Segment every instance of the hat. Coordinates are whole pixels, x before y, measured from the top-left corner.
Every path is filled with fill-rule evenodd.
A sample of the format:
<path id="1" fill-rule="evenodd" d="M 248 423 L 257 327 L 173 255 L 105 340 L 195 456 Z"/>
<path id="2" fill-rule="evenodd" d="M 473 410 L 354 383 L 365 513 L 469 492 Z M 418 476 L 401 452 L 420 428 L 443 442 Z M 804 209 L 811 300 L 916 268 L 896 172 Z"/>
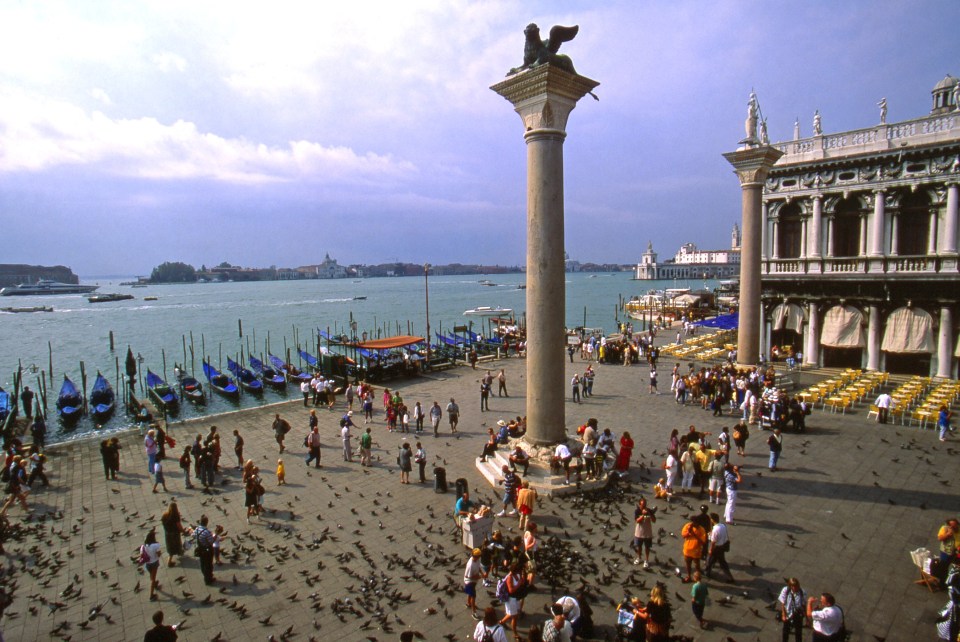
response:
<path id="1" fill-rule="evenodd" d="M 505 421 L 502 419 L 501 419 L 497 421 L 497 425 L 500 426 L 505 426 L 507 425 Z"/>
<path id="2" fill-rule="evenodd" d="M 349 417 L 353 416 L 353 412 L 354 411 L 350 410 L 347 412 L 347 416 Z"/>
<path id="3" fill-rule="evenodd" d="M 479 557 L 481 554 L 481 549 L 477 548 L 474 548 L 472 551 L 472 556 L 477 557 Z"/>

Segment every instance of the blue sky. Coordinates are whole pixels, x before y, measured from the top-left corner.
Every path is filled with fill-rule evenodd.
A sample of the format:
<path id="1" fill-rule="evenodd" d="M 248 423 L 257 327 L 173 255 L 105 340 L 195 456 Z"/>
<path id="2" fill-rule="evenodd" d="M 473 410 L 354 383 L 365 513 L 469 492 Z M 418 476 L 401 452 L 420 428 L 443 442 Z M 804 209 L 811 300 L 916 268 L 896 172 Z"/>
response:
<path id="1" fill-rule="evenodd" d="M 877 100 L 887 97 L 890 123 L 928 114 L 931 87 L 948 73 L 960 76 L 959 2 L 891 2 L 464 2 L 460 0 L 352 3 L 129 1 L 122 2 L 0 2 L 0 261 L 68 265 L 81 275 L 144 274 L 161 261 L 295 266 L 319 261 L 328 252 L 343 263 L 399 261 L 521 264 L 525 255 L 525 154 L 521 122 L 510 105 L 488 88 L 521 62 L 524 25 L 580 24 L 580 35 L 562 46 L 580 73 L 599 81 L 599 102 L 584 98 L 570 117 L 565 147 L 566 247 L 572 258 L 598 262 L 636 262 L 650 239 L 664 257 L 689 240 L 707 248 L 725 247 L 741 205 L 737 180 L 721 156 L 742 138 L 748 93 L 755 87 L 773 141 L 791 138 L 796 117 L 803 136 L 811 135 L 813 110 L 820 109 L 825 134 L 878 123 Z"/>

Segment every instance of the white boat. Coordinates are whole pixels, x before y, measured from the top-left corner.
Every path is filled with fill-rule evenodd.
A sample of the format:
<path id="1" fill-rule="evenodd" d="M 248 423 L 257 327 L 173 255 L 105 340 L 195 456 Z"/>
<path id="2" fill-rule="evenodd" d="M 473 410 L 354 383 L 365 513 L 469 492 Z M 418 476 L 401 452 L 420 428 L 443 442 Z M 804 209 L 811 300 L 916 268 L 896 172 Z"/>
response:
<path id="1" fill-rule="evenodd" d="M 467 310 L 463 313 L 464 315 L 475 316 L 499 316 L 512 314 L 513 310 L 509 308 L 482 306 L 480 306 L 473 309 Z"/>
<path id="2" fill-rule="evenodd" d="M 60 283 L 50 280 L 40 280 L 35 284 L 20 284 L 16 286 L 3 288 L 0 292 L 0 296 L 16 296 L 39 295 L 68 294 L 80 294 L 92 292 L 98 289 L 99 286 Z"/>

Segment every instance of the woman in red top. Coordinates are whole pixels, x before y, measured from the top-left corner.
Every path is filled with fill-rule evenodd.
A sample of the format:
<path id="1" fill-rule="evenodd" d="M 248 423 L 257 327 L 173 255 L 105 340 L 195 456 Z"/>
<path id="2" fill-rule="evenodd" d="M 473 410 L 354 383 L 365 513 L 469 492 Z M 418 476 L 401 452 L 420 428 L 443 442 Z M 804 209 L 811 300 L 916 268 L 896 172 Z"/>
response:
<path id="1" fill-rule="evenodd" d="M 620 449 L 615 466 L 616 470 L 624 472 L 628 470 L 632 454 L 632 450 L 634 446 L 634 442 L 628 432 L 624 432 L 620 441 Z"/>

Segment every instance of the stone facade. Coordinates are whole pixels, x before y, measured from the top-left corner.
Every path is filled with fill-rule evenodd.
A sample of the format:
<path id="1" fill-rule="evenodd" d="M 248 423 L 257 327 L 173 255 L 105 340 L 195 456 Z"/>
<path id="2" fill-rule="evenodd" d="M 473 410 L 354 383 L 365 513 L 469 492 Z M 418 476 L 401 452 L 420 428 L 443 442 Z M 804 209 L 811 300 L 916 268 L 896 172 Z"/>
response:
<path id="1" fill-rule="evenodd" d="M 648 243 L 647 251 L 642 255 L 641 262 L 634 267 L 634 280 L 699 279 L 704 278 L 717 279 L 735 277 L 740 273 L 740 253 L 741 235 L 739 225 L 735 224 L 731 234 L 731 248 L 721 250 L 700 250 L 693 242 L 682 245 L 672 260 L 668 260 L 662 263 L 657 263 L 657 254 L 653 251 L 652 242 Z"/>
<path id="2" fill-rule="evenodd" d="M 859 367 L 925 375 L 956 376 L 957 326 L 957 293 L 960 289 L 958 265 L 958 185 L 960 181 L 960 114 L 957 103 L 957 80 L 949 75 L 932 90 L 933 106 L 930 114 L 915 119 L 833 134 L 825 134 L 773 144 L 782 154 L 763 184 L 762 293 L 763 349 L 768 355 L 773 345 L 791 345 L 809 364 Z M 786 308 L 793 303 L 803 313 L 800 320 Z M 925 335 L 912 342 L 903 338 L 916 332 Z"/>

